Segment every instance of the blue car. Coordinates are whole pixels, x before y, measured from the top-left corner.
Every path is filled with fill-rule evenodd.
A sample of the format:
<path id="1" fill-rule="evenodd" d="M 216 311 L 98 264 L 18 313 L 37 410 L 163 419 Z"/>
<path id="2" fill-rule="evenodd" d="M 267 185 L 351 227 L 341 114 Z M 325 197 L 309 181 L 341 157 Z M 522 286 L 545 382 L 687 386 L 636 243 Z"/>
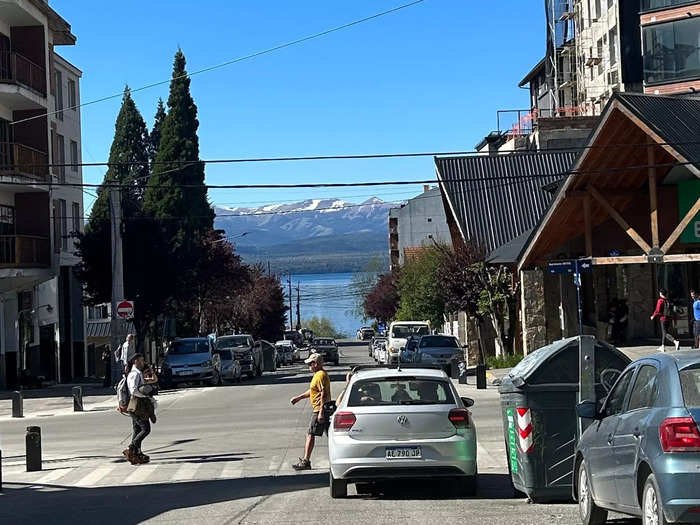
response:
<path id="1" fill-rule="evenodd" d="M 601 406 L 594 401 L 584 401 L 577 406 L 577 411 L 583 422 L 590 424 L 582 434 L 575 453 L 573 493 L 578 502 L 581 521 L 587 525 L 600 524 L 606 522 L 608 510 L 641 517 L 644 525 L 674 523 L 700 523 L 700 351 L 685 351 L 654 355 L 634 362 L 624 370 Z"/>

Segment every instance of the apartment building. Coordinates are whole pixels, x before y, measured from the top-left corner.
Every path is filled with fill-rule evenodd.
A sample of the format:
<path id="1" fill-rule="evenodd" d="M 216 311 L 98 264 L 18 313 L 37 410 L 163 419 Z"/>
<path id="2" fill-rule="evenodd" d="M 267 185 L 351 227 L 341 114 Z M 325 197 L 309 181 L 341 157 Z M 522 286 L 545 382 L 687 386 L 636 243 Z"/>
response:
<path id="1" fill-rule="evenodd" d="M 83 202 L 81 189 L 51 185 L 66 182 L 82 182 L 81 166 L 49 166 L 53 163 L 81 163 L 80 145 L 79 83 L 81 72 L 57 54 L 55 48 L 76 43 L 70 25 L 43 0 L 0 0 L 0 388 L 13 387 L 22 383 L 24 376 L 42 377 L 47 381 L 67 381 L 84 374 L 85 365 L 83 313 L 81 307 L 81 288 L 74 278 L 72 270 L 77 261 L 71 232 L 82 229 Z"/>
<path id="2" fill-rule="evenodd" d="M 640 17 L 643 45 L 644 92 L 650 94 L 673 95 L 690 95 L 700 92 L 700 1 L 676 0 L 642 0 Z"/>

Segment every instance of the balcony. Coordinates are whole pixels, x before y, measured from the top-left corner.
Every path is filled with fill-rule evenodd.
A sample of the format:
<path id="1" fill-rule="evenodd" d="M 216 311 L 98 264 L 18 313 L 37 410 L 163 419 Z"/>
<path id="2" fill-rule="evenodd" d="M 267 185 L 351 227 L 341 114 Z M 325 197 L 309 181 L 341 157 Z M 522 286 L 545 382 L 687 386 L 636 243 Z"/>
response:
<path id="1" fill-rule="evenodd" d="M 10 142 L 0 142 L 0 178 L 13 177 L 20 177 L 31 181 L 42 182 L 47 182 L 49 175 L 48 162 L 49 164 L 48 154 L 39 150 L 18 143 Z"/>
<path id="2" fill-rule="evenodd" d="M 48 237 L 25 235 L 0 235 L 0 268 L 42 268 L 49 267 L 51 263 L 50 248 L 50 241 Z"/>
<path id="3" fill-rule="evenodd" d="M 41 65 L 37 64 L 18 52 L 12 51 L 0 51 L 0 101 L 8 105 L 13 109 L 23 110 L 46 107 L 47 85 L 45 68 Z"/>

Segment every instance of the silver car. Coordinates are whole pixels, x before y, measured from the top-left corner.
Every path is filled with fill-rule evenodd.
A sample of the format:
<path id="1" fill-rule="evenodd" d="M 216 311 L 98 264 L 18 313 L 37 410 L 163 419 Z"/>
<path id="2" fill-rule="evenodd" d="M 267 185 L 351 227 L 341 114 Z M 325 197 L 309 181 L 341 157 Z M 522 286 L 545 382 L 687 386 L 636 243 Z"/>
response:
<path id="1" fill-rule="evenodd" d="M 197 337 L 193 338 L 183 338 L 174 340 L 170 345 L 161 364 L 161 373 L 163 384 L 170 386 L 182 383 L 190 383 L 197 382 L 218 385 L 222 383 L 221 366 L 221 358 L 215 350 L 212 340 L 206 337 Z"/>
<path id="2" fill-rule="evenodd" d="M 476 430 L 468 407 L 473 406 L 473 400 L 459 397 L 454 385 L 442 371 L 423 368 L 404 368 L 400 370 L 386 367 L 358 367 L 352 375 L 333 416 L 329 436 L 330 488 L 332 498 L 346 497 L 348 483 L 360 482 L 364 483 L 409 478 L 455 478 L 455 486 L 465 495 L 472 495 L 476 492 L 477 470 Z"/>
<path id="3" fill-rule="evenodd" d="M 442 367 L 446 371 L 450 369 L 452 361 L 456 359 L 463 359 L 463 351 L 456 337 L 448 335 L 425 335 L 419 338 L 418 347 L 415 352 L 414 357 L 415 362 L 422 364 Z"/>
<path id="4" fill-rule="evenodd" d="M 578 500 L 580 517 L 585 525 L 605 523 L 608 510 L 642 517 L 643 524 L 700 523 L 700 352 L 683 351 L 656 355 L 641 359 L 629 365 L 620 376 L 600 409 L 595 400 L 585 401 L 577 406 L 578 414 L 589 423 L 577 447 L 574 468 L 574 496 Z"/>
<path id="5" fill-rule="evenodd" d="M 217 350 L 217 352 L 221 359 L 221 375 L 223 380 L 226 381 L 240 382 L 242 377 L 241 362 L 234 358 L 233 351 L 229 348 Z"/>

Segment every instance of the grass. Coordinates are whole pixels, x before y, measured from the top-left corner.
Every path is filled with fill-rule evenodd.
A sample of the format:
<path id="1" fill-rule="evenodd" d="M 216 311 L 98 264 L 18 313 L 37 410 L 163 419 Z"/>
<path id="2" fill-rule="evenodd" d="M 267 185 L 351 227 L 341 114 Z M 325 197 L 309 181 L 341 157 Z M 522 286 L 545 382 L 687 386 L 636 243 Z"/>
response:
<path id="1" fill-rule="evenodd" d="M 490 369 L 496 369 L 511 368 L 515 366 L 522 360 L 524 355 L 515 353 L 517 354 L 506 354 L 499 357 L 493 356 L 487 356 L 487 363 Z"/>

